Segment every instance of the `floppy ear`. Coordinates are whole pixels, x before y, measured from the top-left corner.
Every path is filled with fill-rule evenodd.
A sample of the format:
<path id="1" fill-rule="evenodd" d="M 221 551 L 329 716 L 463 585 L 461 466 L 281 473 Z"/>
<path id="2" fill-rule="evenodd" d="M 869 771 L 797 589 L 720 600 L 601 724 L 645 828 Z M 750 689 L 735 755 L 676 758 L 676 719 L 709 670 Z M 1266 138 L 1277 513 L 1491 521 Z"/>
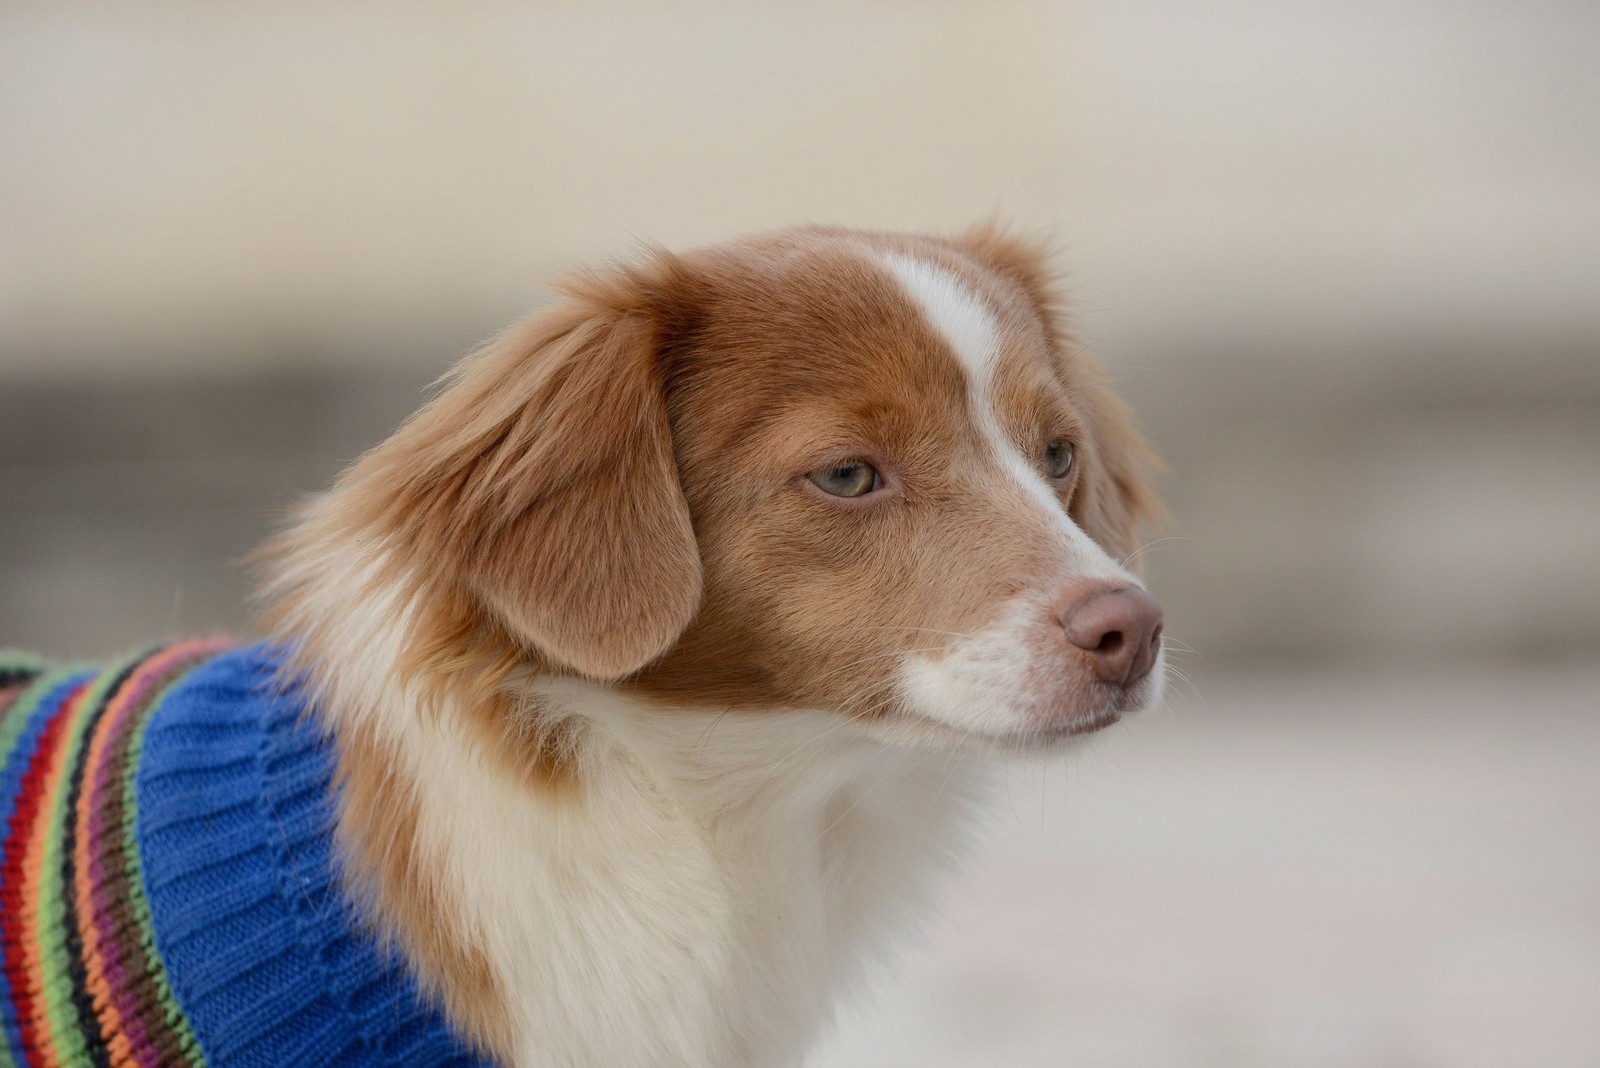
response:
<path id="1" fill-rule="evenodd" d="M 1136 552 L 1141 531 L 1164 520 L 1165 514 L 1150 485 L 1162 465 L 1137 428 L 1129 407 L 1113 392 L 1105 368 L 1070 340 L 1070 325 L 1057 271 L 1052 267 L 1046 246 L 1014 236 L 995 224 L 983 224 L 954 239 L 957 247 L 1017 285 L 1036 309 L 1065 380 L 1081 407 L 1087 426 L 1081 480 L 1071 508 L 1074 519 L 1112 556 L 1123 560 Z"/>
<path id="2" fill-rule="evenodd" d="M 603 298 L 622 292 L 625 280 L 597 280 L 588 296 L 576 285 L 567 301 L 512 328 L 453 371 L 448 388 L 367 459 L 370 486 L 383 487 L 382 523 L 416 568 L 452 579 L 450 595 L 474 601 L 526 647 L 584 675 L 610 680 L 634 672 L 673 645 L 700 603 L 703 572 L 674 457 L 655 318 L 642 307 L 629 308 Z"/>

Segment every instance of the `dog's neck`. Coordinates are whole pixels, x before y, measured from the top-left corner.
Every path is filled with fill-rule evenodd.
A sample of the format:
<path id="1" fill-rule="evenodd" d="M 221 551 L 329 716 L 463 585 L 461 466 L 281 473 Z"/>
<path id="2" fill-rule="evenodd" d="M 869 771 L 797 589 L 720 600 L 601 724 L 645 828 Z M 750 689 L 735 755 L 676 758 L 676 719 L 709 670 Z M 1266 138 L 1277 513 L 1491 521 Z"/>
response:
<path id="1" fill-rule="evenodd" d="M 599 684 L 548 678 L 531 681 L 529 696 L 579 727 L 570 778 L 556 798 L 542 794 L 482 752 L 481 741 L 452 726 L 457 709 L 426 710 L 403 702 L 382 715 L 417 805 L 415 852 L 437 865 L 440 904 L 486 959 L 515 1041 L 516 1063 L 695 1064 L 797 1063 L 842 987 L 921 911 L 937 868 L 953 854 L 977 774 L 970 761 L 940 753 L 888 749 L 839 716 L 815 712 L 670 711 L 649 706 Z"/>

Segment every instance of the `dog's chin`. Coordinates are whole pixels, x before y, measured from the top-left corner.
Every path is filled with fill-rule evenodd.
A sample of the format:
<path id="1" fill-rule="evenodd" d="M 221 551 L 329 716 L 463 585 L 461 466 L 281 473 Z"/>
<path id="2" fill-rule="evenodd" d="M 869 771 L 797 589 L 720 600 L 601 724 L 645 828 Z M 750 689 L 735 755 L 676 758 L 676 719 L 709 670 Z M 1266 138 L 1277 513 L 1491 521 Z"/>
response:
<path id="1" fill-rule="evenodd" d="M 961 725 L 904 707 L 896 715 L 878 723 L 898 743 L 1012 756 L 1048 756 L 1080 746 L 1086 739 L 1158 703 L 1163 689 L 1160 670 L 1130 688 L 1096 687 L 1087 708 L 1081 700 L 1072 707 L 1047 707 L 1028 711 L 1013 718 L 1023 726 L 999 729 Z"/>
<path id="2" fill-rule="evenodd" d="M 907 714 L 875 724 L 873 731 L 880 739 L 898 747 L 920 748 L 1010 757 L 1046 757 L 1069 750 L 1081 744 L 1090 736 L 1120 721 L 1121 713 L 1106 712 L 1065 723 L 1012 731 L 986 731 L 953 726 L 945 722 L 914 714 Z"/>

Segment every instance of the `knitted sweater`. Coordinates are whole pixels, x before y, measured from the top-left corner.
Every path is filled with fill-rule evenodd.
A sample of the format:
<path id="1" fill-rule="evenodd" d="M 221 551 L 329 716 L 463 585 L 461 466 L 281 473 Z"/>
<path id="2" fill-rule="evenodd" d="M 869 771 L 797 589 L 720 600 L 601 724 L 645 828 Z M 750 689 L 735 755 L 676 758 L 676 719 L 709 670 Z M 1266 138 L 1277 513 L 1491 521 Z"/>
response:
<path id="1" fill-rule="evenodd" d="M 0 653 L 0 1065 L 250 1066 L 481 1065 L 425 1000 L 402 964 L 365 929 L 335 878 L 331 828 L 332 759 L 301 701 L 274 683 L 278 662 L 268 649 L 200 641 L 180 643 L 103 668 L 58 668 Z"/>

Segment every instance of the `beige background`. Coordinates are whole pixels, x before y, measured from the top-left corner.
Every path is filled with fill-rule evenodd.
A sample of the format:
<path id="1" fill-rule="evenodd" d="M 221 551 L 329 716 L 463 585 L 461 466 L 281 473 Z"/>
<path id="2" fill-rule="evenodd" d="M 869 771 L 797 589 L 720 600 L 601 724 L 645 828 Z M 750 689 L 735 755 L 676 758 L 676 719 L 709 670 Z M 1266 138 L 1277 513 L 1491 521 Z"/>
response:
<path id="1" fill-rule="evenodd" d="M 1020 772 L 978 867 L 927 950 L 833 1046 L 829 1064 L 1588 1065 L 1600 1059 L 1600 856 L 1597 852 L 1600 574 L 1600 7 L 1580 2 L 857 3 L 189 4 L 14 4 L 0 12 L 0 639 L 61 654 L 102 654 L 173 632 L 243 627 L 247 581 L 234 561 L 263 537 L 274 511 L 325 480 L 413 408 L 424 385 L 477 340 L 545 298 L 549 272 L 658 240 L 674 247 L 798 221 L 947 230 L 993 215 L 1055 241 L 1070 269 L 1080 322 L 1169 460 L 1176 529 L 1146 556 L 1177 636 L 1196 649 L 1170 708 L 1105 738 L 1065 768 Z"/>

